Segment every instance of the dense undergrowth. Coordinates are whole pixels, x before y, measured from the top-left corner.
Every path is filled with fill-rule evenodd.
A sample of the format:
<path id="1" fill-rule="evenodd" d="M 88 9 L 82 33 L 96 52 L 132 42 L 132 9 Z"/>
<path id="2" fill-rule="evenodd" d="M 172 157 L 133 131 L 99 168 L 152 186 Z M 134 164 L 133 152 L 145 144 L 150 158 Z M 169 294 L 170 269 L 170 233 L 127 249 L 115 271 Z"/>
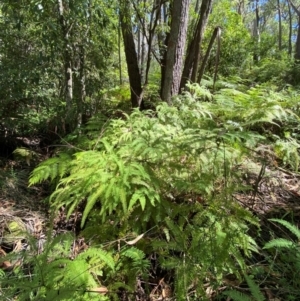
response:
<path id="1" fill-rule="evenodd" d="M 50 181 L 54 188 L 49 200 L 54 213 L 63 208 L 69 218 L 77 209 L 82 211 L 80 236 L 89 244 L 75 256 L 71 246 L 75 238 L 70 235 L 60 235 L 54 238 L 50 229 L 41 252 L 32 236 L 28 238 L 29 249 L 23 253 L 11 253 L 8 258 L 16 257 L 23 262 L 19 267 L 8 273 L 1 272 L 1 295 L 7 300 L 51 300 L 146 300 L 150 298 L 157 300 L 160 296 L 180 300 L 209 300 L 213 298 L 221 300 L 227 295 L 234 300 L 266 300 L 257 280 L 262 273 L 249 265 L 250 259 L 261 254 L 263 245 L 257 243 L 260 231 L 260 220 L 248 209 L 240 205 L 234 197 L 236 193 L 249 193 L 255 189 L 255 183 L 245 183 L 244 179 L 251 161 L 263 169 L 266 164 L 280 166 L 299 173 L 299 96 L 291 87 L 278 92 L 269 85 L 259 85 L 250 88 L 240 83 L 218 82 L 218 91 L 212 94 L 207 86 L 190 85 L 188 91 L 174 99 L 172 107 L 164 103 L 158 104 L 155 111 L 134 111 L 128 115 L 124 113 L 117 119 L 111 119 L 101 114 L 92 118 L 84 129 L 68 136 L 65 145 L 57 149 L 56 155 L 40 164 L 31 174 L 30 185 Z M 267 273 L 277 273 L 283 275 L 283 279 L 293 279 L 277 284 L 290 286 L 285 300 L 298 300 L 300 293 L 293 266 L 299 270 L 300 257 L 299 245 L 291 240 L 271 240 L 265 247 L 266 256 L 270 259 Z M 237 287 L 245 279 L 250 289 L 248 295 L 237 290 L 221 289 L 230 275 Z M 281 223 L 299 237 L 299 230 L 281 221 Z M 151 283 L 157 284 L 160 279 L 161 292 L 155 291 Z M 284 264 L 288 271 L 285 275 L 277 270 Z"/>

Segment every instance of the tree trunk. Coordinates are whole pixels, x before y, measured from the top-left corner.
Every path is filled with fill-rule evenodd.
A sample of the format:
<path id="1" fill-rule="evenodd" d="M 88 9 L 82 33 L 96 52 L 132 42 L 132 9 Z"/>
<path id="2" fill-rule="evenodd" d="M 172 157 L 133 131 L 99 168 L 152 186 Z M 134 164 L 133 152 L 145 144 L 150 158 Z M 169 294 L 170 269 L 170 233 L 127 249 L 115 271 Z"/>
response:
<path id="1" fill-rule="evenodd" d="M 118 57 L 119 73 L 119 83 L 121 87 L 123 83 L 122 76 L 122 65 L 121 48 L 121 28 L 120 15 L 119 15 L 118 38 Z"/>
<path id="2" fill-rule="evenodd" d="M 138 28 L 137 35 L 138 36 L 137 47 L 138 47 L 137 52 L 139 68 L 141 76 L 141 81 L 142 85 L 144 84 L 145 80 L 145 73 L 146 57 L 147 53 L 146 46 L 147 42 L 145 37 L 143 33 L 143 30 L 139 29 Z M 145 29 L 145 24 L 143 24 L 144 27 Z"/>
<path id="3" fill-rule="evenodd" d="M 65 16 L 65 3 L 63 3 L 63 0 L 58 0 L 59 16 L 59 20 L 61 28 L 62 35 L 64 47 L 64 53 L 63 57 L 64 65 L 64 73 L 65 85 L 64 92 L 65 90 L 64 96 L 66 104 L 65 121 L 69 126 L 72 122 L 72 115 L 73 93 L 73 77 L 72 66 L 73 64 L 72 59 L 72 55 L 70 43 L 70 33 L 71 27 L 67 23 Z"/>
<path id="4" fill-rule="evenodd" d="M 133 36 L 131 20 L 130 7 L 130 1 L 125 0 L 121 0 L 120 11 L 120 16 L 121 26 L 124 44 L 128 72 L 131 94 L 131 99 L 132 107 L 141 107 L 142 103 L 142 91 L 141 76 L 138 64 L 138 59 L 135 47 L 134 36 Z"/>
<path id="5" fill-rule="evenodd" d="M 161 96 L 163 100 L 169 103 L 171 102 L 171 97 L 179 92 L 182 69 L 186 38 L 187 36 L 188 13 L 189 11 L 189 0 L 174 0 L 172 10 L 171 17 L 172 15 L 170 33 L 168 41 L 166 57 L 166 63 L 164 75 L 164 84 L 162 88 Z"/>
<path id="6" fill-rule="evenodd" d="M 295 48 L 295 57 L 294 55 L 295 60 L 300 60 L 300 12 L 298 15 L 298 25 L 297 36 Z"/>
<path id="7" fill-rule="evenodd" d="M 159 49 L 161 61 L 160 63 L 161 69 L 161 74 L 160 91 L 160 95 L 162 95 L 162 89 L 164 85 L 164 78 L 166 62 L 166 51 L 168 43 L 169 33 L 170 32 L 164 33 L 161 30 L 158 34 L 159 45 Z M 161 11 L 159 17 L 159 21 L 161 25 L 163 25 L 167 26 L 168 18 L 168 13 L 167 2 L 163 3 Z"/>
<path id="8" fill-rule="evenodd" d="M 85 73 L 85 49 L 83 44 L 79 48 L 79 68 L 80 92 L 79 96 L 77 100 L 77 128 L 80 129 L 82 125 L 83 109 L 84 104 L 86 96 Z"/>
<path id="9" fill-rule="evenodd" d="M 198 13 L 200 8 L 200 0 L 196 0 L 195 9 L 194 8 L 195 13 Z"/>
<path id="10" fill-rule="evenodd" d="M 244 0 L 240 0 L 237 5 L 237 12 L 240 16 L 244 17 L 245 5 Z"/>
<path id="11" fill-rule="evenodd" d="M 291 6 L 289 1 L 287 1 L 288 7 L 289 23 L 289 33 L 288 38 L 289 36 L 288 43 L 288 53 L 291 58 L 292 55 L 292 42 L 293 26 L 293 22 L 292 17 Z"/>
<path id="12" fill-rule="evenodd" d="M 189 80 L 195 82 L 197 74 L 200 57 L 200 53 L 201 45 L 205 28 L 208 20 L 209 14 L 210 14 L 213 0 L 203 0 L 201 4 L 200 13 L 195 31 L 193 37 L 193 38 L 188 47 L 181 81 L 180 88 L 184 88 L 186 84 Z"/>
<path id="13" fill-rule="evenodd" d="M 278 35 L 279 33 L 278 40 L 278 46 L 280 52 L 282 49 L 282 20 L 281 11 L 280 0 L 277 0 L 278 19 Z"/>
<path id="14" fill-rule="evenodd" d="M 259 27 L 260 23 L 259 8 L 259 0 L 255 0 L 255 18 L 253 22 L 253 35 L 255 42 L 255 46 L 253 58 L 255 62 L 258 62 L 260 59 L 259 51 L 260 39 L 260 34 Z"/>
<path id="15" fill-rule="evenodd" d="M 292 7 L 296 13 L 298 17 L 298 28 L 296 41 L 295 50 L 295 54 L 294 56 L 295 60 L 300 60 L 300 11 L 291 0 L 289 0 L 289 2 Z"/>
<path id="16" fill-rule="evenodd" d="M 146 59 L 148 52 L 147 54 L 146 40 L 143 34 L 141 32 L 141 60 L 140 64 L 141 76 L 141 81 L 144 85 L 146 76 L 145 77 L 146 71 Z M 149 48 L 148 51 L 151 51 Z"/>
<path id="17" fill-rule="evenodd" d="M 204 74 L 205 68 L 213 46 L 214 42 L 216 39 L 216 38 L 220 39 L 221 32 L 221 28 L 220 27 L 216 27 L 213 33 L 207 50 L 201 66 L 198 77 L 198 82 L 201 83 L 201 80 Z M 217 71 L 218 67 L 218 57 L 216 60 L 216 64 L 214 80 L 214 84 L 215 84 Z M 218 50 L 217 52 L 217 56 L 219 55 L 219 51 Z M 218 49 L 219 50 L 219 46 Z"/>

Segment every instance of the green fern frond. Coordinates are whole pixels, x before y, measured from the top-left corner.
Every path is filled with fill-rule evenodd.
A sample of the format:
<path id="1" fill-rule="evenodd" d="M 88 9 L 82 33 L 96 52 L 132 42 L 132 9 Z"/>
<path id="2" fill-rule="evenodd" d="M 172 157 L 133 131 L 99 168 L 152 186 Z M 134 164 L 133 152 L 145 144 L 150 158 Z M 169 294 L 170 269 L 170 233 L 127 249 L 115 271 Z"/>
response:
<path id="1" fill-rule="evenodd" d="M 49 179 L 52 181 L 58 178 L 62 178 L 68 173 L 71 166 L 70 164 L 72 160 L 72 156 L 70 154 L 66 153 L 60 153 L 58 157 L 51 158 L 46 161 L 42 163 L 36 168 L 35 168 L 31 174 L 29 181 L 29 186 L 40 183 L 44 181 Z"/>
<path id="2" fill-rule="evenodd" d="M 25 148 L 16 148 L 13 152 L 13 153 L 16 158 L 20 158 L 26 161 L 27 165 L 30 165 L 30 162 L 33 158 L 38 157 L 38 153 L 32 150 Z"/>
<path id="3" fill-rule="evenodd" d="M 230 290 L 232 291 L 227 291 L 223 293 L 226 296 L 231 298 L 232 300 L 237 301 L 253 301 L 253 299 L 245 294 L 235 290 Z"/>
<path id="4" fill-rule="evenodd" d="M 293 225 L 289 222 L 282 219 L 268 219 L 271 221 L 276 222 L 284 226 L 300 240 L 300 230 L 297 226 Z"/>
<path id="5" fill-rule="evenodd" d="M 145 258 L 145 253 L 141 250 L 134 247 L 129 247 L 131 248 L 128 248 L 124 251 L 122 251 L 122 255 L 126 256 L 126 257 L 130 258 L 134 261 L 139 261 Z"/>
<path id="6" fill-rule="evenodd" d="M 263 248 L 265 249 L 276 248 L 291 248 L 296 246 L 297 245 L 293 242 L 286 239 L 280 238 L 272 240 L 269 242 L 267 242 Z"/>
<path id="7" fill-rule="evenodd" d="M 77 256 L 76 259 L 80 260 L 84 260 L 88 262 L 90 266 L 96 267 L 100 264 L 103 263 L 107 265 L 111 270 L 115 270 L 115 261 L 112 255 L 108 252 L 100 248 L 89 247 L 87 250 Z"/>
<path id="8" fill-rule="evenodd" d="M 276 155 L 277 156 L 282 160 L 285 165 L 288 164 L 297 172 L 299 170 L 300 162 L 300 156 L 299 151 L 300 145 L 298 141 L 295 139 L 290 137 L 283 140 L 284 139 L 277 139 L 277 140 L 274 146 L 274 151 Z"/>
<path id="9" fill-rule="evenodd" d="M 127 248 L 121 252 L 121 256 L 122 256 L 126 257 L 132 260 L 132 266 L 137 272 L 138 273 L 143 273 L 147 272 L 150 266 L 150 263 L 148 259 L 145 259 L 145 253 L 141 250 L 137 248 L 133 247 L 129 247 L 131 248 Z"/>
<path id="10" fill-rule="evenodd" d="M 251 297 L 245 294 L 240 292 L 237 290 L 228 290 L 223 293 L 223 295 L 230 297 L 232 300 L 237 301 L 244 301 L 242 300 L 249 301 L 264 301 L 266 300 L 264 296 L 260 290 L 259 286 L 254 282 L 252 278 L 247 275 L 245 275 L 245 278 L 251 293 Z"/>
<path id="11" fill-rule="evenodd" d="M 245 275 L 245 278 L 250 289 L 251 293 L 255 300 L 256 301 L 265 301 L 265 298 L 261 292 L 258 285 L 254 282 L 252 278 L 251 278 L 247 275 Z"/>

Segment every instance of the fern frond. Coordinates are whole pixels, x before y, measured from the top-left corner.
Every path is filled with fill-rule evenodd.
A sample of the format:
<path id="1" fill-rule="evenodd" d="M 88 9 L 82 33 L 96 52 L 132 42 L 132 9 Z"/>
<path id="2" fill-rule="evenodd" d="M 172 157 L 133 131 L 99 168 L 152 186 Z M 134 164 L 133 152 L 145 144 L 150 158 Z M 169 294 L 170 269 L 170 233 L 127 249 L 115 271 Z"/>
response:
<path id="1" fill-rule="evenodd" d="M 300 230 L 297 226 L 293 225 L 289 222 L 282 219 L 278 219 L 272 218 L 274 219 L 268 219 L 271 221 L 276 222 L 284 226 L 300 240 Z"/>
<path id="2" fill-rule="evenodd" d="M 252 295 L 255 299 L 255 301 L 265 301 L 265 298 L 261 292 L 257 284 L 247 275 L 245 275 L 245 278 L 250 289 Z"/>
<path id="3" fill-rule="evenodd" d="M 127 248 L 121 252 L 121 255 L 126 257 L 132 260 L 132 267 L 139 273 L 146 273 L 150 266 L 150 263 L 148 259 L 145 259 L 145 253 L 141 250 L 137 248 L 133 247 L 129 247 L 131 248 Z"/>
<path id="4" fill-rule="evenodd" d="M 76 259 L 81 260 L 86 260 L 89 264 L 90 265 L 96 268 L 99 264 L 104 263 L 112 270 L 116 269 L 115 268 L 115 261 L 112 255 L 108 252 L 100 248 L 89 247 L 87 250 L 77 256 Z"/>
<path id="5" fill-rule="evenodd" d="M 44 181 L 49 179 L 52 181 L 55 179 L 64 177 L 69 171 L 69 170 L 71 166 L 70 164 L 72 160 L 72 156 L 70 154 L 66 153 L 60 153 L 58 157 L 51 158 L 46 161 L 45 161 L 38 166 L 38 167 L 34 169 L 30 176 L 29 182 L 29 186 L 40 183 Z"/>
<path id="6" fill-rule="evenodd" d="M 253 299 L 245 294 L 235 290 L 230 290 L 232 291 L 227 291 L 223 293 L 226 296 L 230 297 L 232 300 L 237 301 L 253 301 Z"/>
<path id="7" fill-rule="evenodd" d="M 269 242 L 267 242 L 263 248 L 265 249 L 269 249 L 274 247 L 277 248 L 291 248 L 296 246 L 297 245 L 293 242 L 286 239 L 280 238 L 272 240 Z"/>

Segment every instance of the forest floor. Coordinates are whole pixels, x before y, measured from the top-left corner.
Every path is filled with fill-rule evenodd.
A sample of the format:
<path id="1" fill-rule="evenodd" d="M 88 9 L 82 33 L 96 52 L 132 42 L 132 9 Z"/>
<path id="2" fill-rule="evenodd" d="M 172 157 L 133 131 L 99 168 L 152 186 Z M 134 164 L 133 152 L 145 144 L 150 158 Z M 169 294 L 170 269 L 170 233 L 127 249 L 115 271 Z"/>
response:
<path id="1" fill-rule="evenodd" d="M 13 237 L 13 233 L 9 233 L 8 225 L 13 221 L 17 223 L 36 238 L 42 248 L 43 241 L 45 240 L 47 230 L 50 228 L 50 212 L 48 204 L 45 200 L 49 195 L 49 191 L 46 185 L 41 185 L 34 187 L 28 187 L 28 178 L 34 167 L 12 160 L 3 160 L 0 169 L 0 267 L 4 270 L 12 270 L 17 263 L 6 261 L 1 261 L 1 257 L 13 251 L 16 252 L 25 248 L 26 242 L 25 237 Z M 300 175 L 274 165 L 270 166 L 257 164 L 251 164 L 246 169 L 244 183 L 253 186 L 249 193 L 237 193 L 234 196 L 239 203 L 250 210 L 259 218 L 261 225 L 261 235 L 256 239 L 262 243 L 270 239 L 270 223 L 266 222 L 270 218 L 284 218 L 288 217 L 295 225 L 300 226 Z M 52 222 L 54 234 L 63 233 L 68 231 L 72 231 L 77 235 L 77 239 L 74 242 L 74 253 L 79 252 L 87 245 L 78 237 L 80 230 L 79 226 L 81 218 L 81 212 L 74 213 L 68 221 L 65 213 L 61 210 L 55 217 Z M 279 301 L 284 300 L 274 295 L 274 291 L 265 286 L 267 300 Z M 282 237 L 283 234 L 279 227 L 273 227 L 272 231 L 279 231 L 277 237 Z"/>

